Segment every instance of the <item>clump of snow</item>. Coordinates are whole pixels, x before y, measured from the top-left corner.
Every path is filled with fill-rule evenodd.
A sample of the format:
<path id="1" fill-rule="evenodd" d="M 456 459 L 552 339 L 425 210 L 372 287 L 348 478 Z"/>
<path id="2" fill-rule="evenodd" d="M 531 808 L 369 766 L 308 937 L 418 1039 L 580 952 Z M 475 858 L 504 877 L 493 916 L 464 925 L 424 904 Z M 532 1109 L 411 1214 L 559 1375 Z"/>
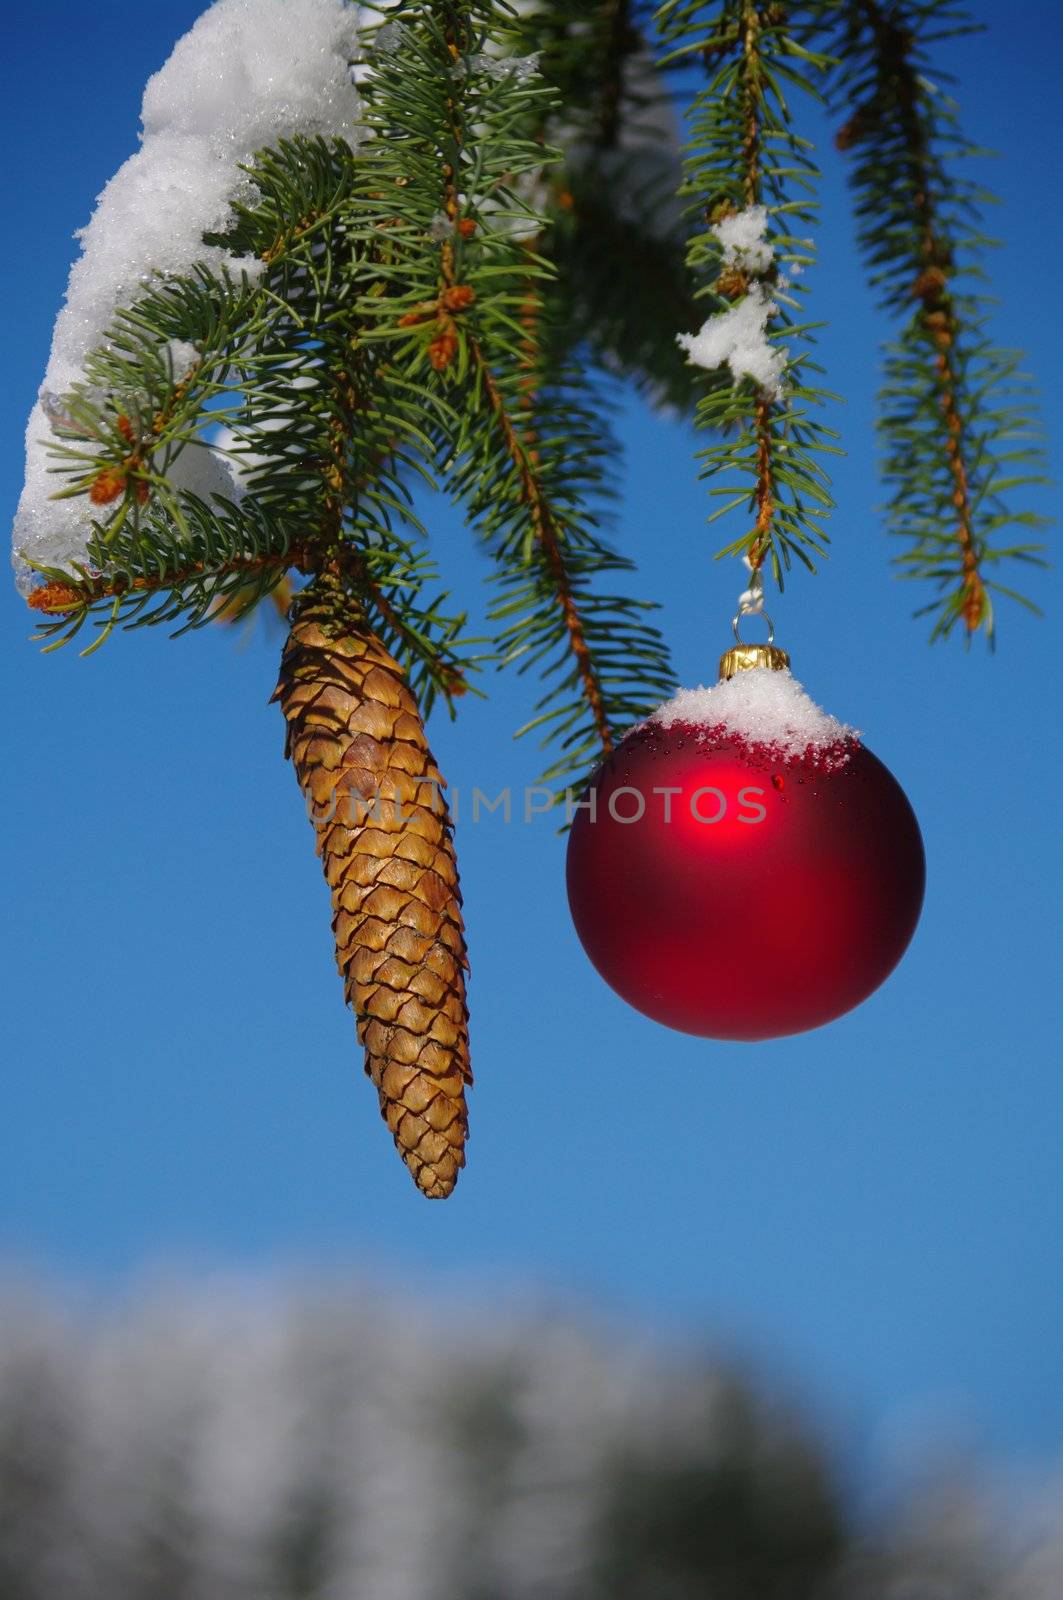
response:
<path id="1" fill-rule="evenodd" d="M 726 217 L 713 224 L 711 230 L 721 244 L 723 266 L 731 266 L 758 275 L 767 272 L 775 258 L 771 243 L 765 238 L 768 216 L 766 206 L 756 205 Z"/>
<path id="2" fill-rule="evenodd" d="M 761 284 L 754 282 L 744 298 L 726 310 L 709 317 L 697 334 L 678 334 L 677 339 L 691 363 L 711 370 L 727 363 L 736 382 L 749 376 L 769 398 L 778 398 L 789 353 L 787 348 L 774 345 L 767 339 L 767 324 L 778 308 Z"/>
<path id="3" fill-rule="evenodd" d="M 203 244 L 203 234 L 224 229 L 233 199 L 248 195 L 248 179 L 238 168 L 262 148 L 292 134 L 336 136 L 358 142 L 359 99 L 348 66 L 356 48 L 358 10 L 341 0 L 217 0 L 178 43 L 166 64 L 148 81 L 143 100 L 141 145 L 104 188 L 91 221 L 78 233 L 83 252 L 71 270 L 66 300 L 57 320 L 44 385 L 50 401 L 35 405 L 28 425 L 26 481 L 15 522 L 14 547 L 23 587 L 32 579 L 18 552 L 59 568 L 83 559 L 92 528 L 92 509 L 85 496 L 56 502 L 51 497 L 64 481 L 47 449 L 55 398 L 81 379 L 87 353 L 103 342 L 117 309 L 130 304 L 154 274 L 181 276 L 198 264 L 256 275 L 263 263 Z"/>
<path id="4" fill-rule="evenodd" d="M 196 347 L 189 342 L 176 339 L 172 339 L 167 342 L 165 349 L 172 372 L 179 378 L 190 372 L 198 364 L 200 354 Z"/>
<path id="5" fill-rule="evenodd" d="M 690 362 L 710 370 L 727 363 L 736 382 L 750 376 L 769 399 L 779 398 L 789 353 L 786 348 L 773 345 L 767 337 L 768 322 L 779 309 L 762 283 L 754 281 L 744 298 L 726 310 L 710 316 L 697 334 L 678 334 L 678 344 L 687 351 Z M 759 278 L 770 271 L 774 261 L 774 249 L 766 237 L 768 214 L 766 206 L 755 205 L 720 219 L 710 229 L 720 244 L 722 265 Z"/>
<path id="6" fill-rule="evenodd" d="M 198 439 L 186 446 L 171 464 L 166 474 L 167 480 L 174 489 L 189 491 L 210 505 L 213 496 L 220 496 L 231 501 L 241 499 L 242 491 L 228 458 L 216 448 Z"/>
<path id="7" fill-rule="evenodd" d="M 742 556 L 742 563 L 750 574 L 749 586 L 739 594 L 737 603 L 739 616 L 752 615 L 760 615 L 764 613 L 764 597 L 763 570 L 760 565 L 755 566 L 749 554 Z"/>
<path id="8" fill-rule="evenodd" d="M 182 135 L 215 141 L 217 152 L 236 160 L 292 131 L 321 133 L 355 140 L 359 105 L 352 84 L 349 64 L 357 45 L 357 11 L 342 0 L 217 0 L 177 44 L 166 65 L 147 82 L 142 111 L 145 139 Z"/>
<path id="9" fill-rule="evenodd" d="M 669 728 L 682 725 L 715 733 L 728 733 L 749 745 L 765 747 L 782 757 L 796 758 L 855 741 L 859 733 L 818 707 L 789 671 L 756 668 L 738 671 L 734 677 L 709 687 L 682 689 L 653 713 L 645 726 Z"/>
<path id="10" fill-rule="evenodd" d="M 228 496 L 240 501 L 249 490 L 252 474 L 270 459 L 266 453 L 256 450 L 245 434 L 226 422 L 215 428 L 210 450 L 203 453 L 213 456 L 220 469 L 229 474 Z M 289 425 L 290 419 L 287 407 L 282 404 L 278 410 L 258 410 L 254 420 L 254 436 L 282 430 Z M 316 386 L 321 379 L 312 372 L 302 371 L 283 379 L 279 369 L 276 374 L 286 391 L 305 390 Z M 208 497 L 197 489 L 203 499 Z"/>

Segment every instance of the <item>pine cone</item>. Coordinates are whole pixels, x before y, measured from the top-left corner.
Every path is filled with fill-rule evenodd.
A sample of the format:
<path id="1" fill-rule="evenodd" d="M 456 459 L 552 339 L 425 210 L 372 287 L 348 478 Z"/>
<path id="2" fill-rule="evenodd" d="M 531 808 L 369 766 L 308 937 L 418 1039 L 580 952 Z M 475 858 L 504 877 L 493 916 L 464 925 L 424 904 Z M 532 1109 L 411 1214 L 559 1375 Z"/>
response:
<path id="1" fill-rule="evenodd" d="M 287 721 L 286 745 L 314 822 L 326 877 L 331 889 L 337 962 L 366 1052 L 366 1071 L 378 1090 L 382 1114 L 419 1189 L 432 1199 L 451 1193 L 464 1160 L 467 1119 L 464 1086 L 471 1082 L 464 972 L 467 965 L 456 860 L 441 776 L 429 748 L 417 704 L 398 665 L 367 624 L 358 605 L 331 574 L 321 575 L 296 599 L 275 695 Z"/>

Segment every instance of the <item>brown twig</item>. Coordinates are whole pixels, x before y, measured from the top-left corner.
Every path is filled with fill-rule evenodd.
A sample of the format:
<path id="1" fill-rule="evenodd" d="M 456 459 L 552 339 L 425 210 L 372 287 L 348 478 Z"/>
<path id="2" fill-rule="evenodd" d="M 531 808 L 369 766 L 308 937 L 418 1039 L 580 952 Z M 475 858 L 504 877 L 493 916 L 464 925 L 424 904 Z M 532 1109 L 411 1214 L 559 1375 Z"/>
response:
<path id="1" fill-rule="evenodd" d="M 757 401 L 754 426 L 757 442 L 757 462 L 755 499 L 757 511 L 753 542 L 749 556 L 751 570 L 756 573 L 761 567 L 770 544 L 772 523 L 774 511 L 772 435 L 771 430 L 771 402 L 764 399 Z"/>
<path id="2" fill-rule="evenodd" d="M 217 568 L 203 563 L 192 563 L 174 572 L 150 579 L 142 576 L 89 579 L 79 585 L 56 579 L 31 590 L 26 601 L 32 609 L 50 616 L 73 614 L 99 602 L 134 593 L 152 593 L 174 588 L 199 576 L 221 574 L 262 572 L 274 567 L 283 572 L 291 568 L 305 570 L 306 546 L 296 546 L 284 554 L 234 558 Z"/>
<path id="3" fill-rule="evenodd" d="M 435 370 L 441 371 L 449 366 L 459 347 L 458 333 L 454 313 L 472 301 L 472 291 L 457 282 L 456 241 L 463 236 L 460 224 L 460 204 L 455 167 L 452 161 L 445 160 L 442 169 L 444 184 L 443 212 L 449 224 L 449 231 L 442 240 L 440 254 L 440 286 L 436 301 L 426 307 L 426 314 L 435 316 L 436 332 L 428 347 L 429 360 Z M 447 98 L 448 130 L 456 150 L 461 150 L 462 132 L 456 112 L 455 100 L 452 96 Z M 453 28 L 450 24 L 445 31 L 447 47 L 452 61 L 458 61 L 461 54 Z M 458 291 L 466 291 L 467 299 Z"/>
<path id="4" fill-rule="evenodd" d="M 620 129 L 624 84 L 624 65 L 636 39 L 630 15 L 630 0 L 607 0 L 604 7 L 608 32 L 606 47 L 606 75 L 602 94 L 599 130 L 601 142 L 607 148 L 615 148 Z"/>
<path id="5" fill-rule="evenodd" d="M 933 348 L 938 387 L 938 401 L 946 432 L 944 447 L 953 484 L 952 503 L 957 517 L 954 538 L 961 556 L 961 611 L 968 634 L 977 630 L 986 614 L 987 598 L 980 567 L 972 498 L 963 442 L 965 424 L 959 402 L 960 383 L 955 356 L 958 319 L 948 280 L 953 268 L 951 250 L 939 231 L 931 190 L 932 165 L 926 128 L 920 113 L 917 75 L 911 61 L 912 35 L 885 12 L 878 0 L 859 0 L 877 50 L 880 82 L 895 99 L 907 153 L 908 174 L 918 229 L 917 275 L 910 289 L 911 296 L 921 302 L 920 319 L 925 336 Z M 868 135 L 881 116 L 880 96 L 858 108 L 836 137 L 839 148 L 846 149 Z"/>
<path id="6" fill-rule="evenodd" d="M 537 368 L 539 300 L 529 277 L 520 314 L 525 333 L 520 358 L 525 375 L 521 382 L 519 404 L 526 421 L 520 432 L 511 419 L 503 395 L 473 333 L 467 332 L 466 341 L 470 362 L 479 372 L 484 392 L 518 474 L 523 497 L 529 509 L 536 537 L 552 574 L 583 691 L 590 706 L 601 746 L 607 755 L 614 746 L 606 709 L 552 517 L 534 470 L 538 461 L 535 437 L 529 426 L 534 409 Z M 448 161 L 443 166 L 445 214 L 452 227 L 441 247 L 439 296 L 434 308 L 439 332 L 429 348 L 430 359 L 438 371 L 448 364 L 457 348 L 458 333 L 453 313 L 466 309 L 474 300 L 472 289 L 458 281 L 455 241 L 465 236 L 460 219 L 460 206 L 455 169 Z M 450 134 L 458 150 L 464 140 L 453 100 L 449 100 Z M 447 44 L 453 58 L 461 55 L 452 29 L 447 30 Z M 534 251 L 535 241 L 529 241 L 527 248 Z"/>
<path id="7" fill-rule="evenodd" d="M 759 204 L 761 188 L 760 159 L 760 69 L 759 46 L 760 18 L 755 0 L 746 0 L 743 6 L 741 40 L 744 76 L 743 89 L 743 105 L 744 125 L 743 144 L 745 204 L 747 208 Z"/>
<path id="8" fill-rule="evenodd" d="M 742 13 L 741 44 L 743 59 L 744 132 L 742 145 L 744 166 L 744 199 L 747 208 L 759 205 L 761 198 L 761 166 L 760 69 L 759 38 L 761 19 L 755 0 L 745 0 Z M 755 497 L 757 515 L 749 557 L 751 570 L 755 573 L 760 569 L 770 546 L 774 514 L 773 441 L 771 425 L 772 401 L 761 397 L 756 404 L 754 420 L 756 443 L 756 482 Z"/>
<path id="9" fill-rule="evenodd" d="M 550 508 L 535 473 L 533 460 L 509 414 L 504 397 L 476 339 L 468 337 L 469 360 L 477 369 L 484 392 L 519 478 L 522 496 L 528 508 L 536 538 L 552 575 L 583 692 L 591 709 L 599 741 L 608 755 L 614 747 L 612 732 L 605 710 L 604 701 Z"/>
<path id="10" fill-rule="evenodd" d="M 271 246 L 261 252 L 260 258 L 269 266 L 315 227 L 322 217 L 321 212 L 310 212 L 296 221 L 291 227 L 279 233 Z"/>

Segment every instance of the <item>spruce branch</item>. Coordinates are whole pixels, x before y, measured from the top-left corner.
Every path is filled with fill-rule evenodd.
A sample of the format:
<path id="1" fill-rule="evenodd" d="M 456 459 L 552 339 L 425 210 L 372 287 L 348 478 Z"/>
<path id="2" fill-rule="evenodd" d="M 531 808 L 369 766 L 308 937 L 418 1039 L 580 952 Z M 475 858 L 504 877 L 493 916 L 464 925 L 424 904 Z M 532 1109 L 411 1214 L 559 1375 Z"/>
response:
<path id="1" fill-rule="evenodd" d="M 318 571 L 340 547 L 344 564 L 424 703 L 464 692 L 471 666 L 458 647 L 464 618 L 446 614 L 444 596 L 422 599 L 435 568 L 404 530 L 421 531 L 411 509 L 407 478 L 426 471 L 419 457 L 432 450 L 430 405 L 398 361 L 364 347 L 351 302 L 357 290 L 371 291 L 391 251 L 340 226 L 370 178 L 345 144 L 298 139 L 261 154 L 251 171 L 258 199 L 235 208 L 232 228 L 212 241 L 267 263 L 257 284 L 200 271 L 192 279 L 161 282 L 119 318 L 108 347 L 88 360 L 86 386 L 65 400 L 54 447 L 72 493 L 96 498 L 101 483 L 117 503 L 98 525 L 81 585 L 68 573 L 60 590 L 69 620 L 64 639 L 110 599 L 105 625 L 181 620 L 195 627 L 210 614 L 241 615 L 269 591 L 257 575 L 268 567 L 270 588 L 281 581 L 288 544 L 300 547 L 302 571 Z M 211 493 L 208 503 L 233 527 L 246 514 L 266 520 L 268 558 L 219 540 L 192 562 L 193 522 L 170 472 L 182 454 L 207 451 L 207 433 L 222 422 L 227 436 L 209 451 L 236 462 L 243 491 L 239 503 Z M 181 377 L 169 371 L 166 340 L 195 341 L 196 363 Z"/>
<path id="2" fill-rule="evenodd" d="M 557 90 L 557 105 L 528 124 L 528 136 L 544 147 L 558 146 L 554 159 L 542 168 L 539 200 L 545 224 L 539 243 L 564 289 L 550 319 L 560 362 L 593 360 L 606 374 L 627 378 L 653 402 L 690 410 L 695 400 L 690 372 L 673 341 L 674 329 L 691 321 L 695 311 L 684 258 L 686 241 L 675 195 L 681 172 L 678 120 L 667 79 L 654 60 L 647 27 L 653 11 L 643 0 L 604 0 L 589 7 L 582 0 L 546 0 L 510 21 L 513 49 L 538 56 L 543 78 Z"/>
<path id="3" fill-rule="evenodd" d="M 657 682 L 670 680 L 658 637 L 629 627 L 642 604 L 593 594 L 593 569 L 621 565 L 597 538 L 588 538 L 574 573 L 572 501 L 598 486 L 562 483 L 565 469 L 599 462 L 601 432 L 588 406 L 574 407 L 569 393 L 555 415 L 577 425 L 579 436 L 549 435 L 557 459 L 551 495 L 562 495 L 565 518 L 546 510 L 546 489 L 528 486 L 501 421 L 534 430 L 531 412 L 570 381 L 554 380 L 562 346 L 556 322 L 541 328 L 542 395 L 514 402 L 506 384 L 514 363 L 513 334 L 553 267 L 530 243 L 549 221 L 537 207 L 544 165 L 556 157 L 543 143 L 553 92 L 500 50 L 513 26 L 492 3 L 398 7 L 386 47 L 370 50 L 372 69 L 365 96 L 369 137 L 356 154 L 335 142 L 295 139 L 259 155 L 250 172 L 256 196 L 235 206 L 231 226 L 208 241 L 265 264 L 234 327 L 208 326 L 219 289 L 206 272 L 195 286 L 202 305 L 166 309 L 161 300 L 184 291 L 168 284 L 134 308 L 149 339 L 188 337 L 195 324 L 204 378 L 179 417 L 172 456 L 157 457 L 154 483 L 166 536 L 189 540 L 181 490 L 168 479 L 171 462 L 184 450 L 203 449 L 207 430 L 222 420 L 228 430 L 221 448 L 238 467 L 243 491 L 268 518 L 286 519 L 306 551 L 305 570 L 312 573 L 336 553 L 423 702 L 464 692 L 473 663 L 459 649 L 463 623 L 425 595 L 432 568 L 414 541 L 422 534 L 408 492 L 417 475 L 430 481 L 476 443 L 454 407 L 468 385 L 494 402 L 474 409 L 479 429 L 492 431 L 521 488 L 539 554 L 534 559 L 523 540 L 496 549 L 507 581 L 526 581 L 538 560 L 524 620 L 555 614 L 599 745 L 654 702 Z M 240 551 L 196 564 L 196 596 L 186 594 L 187 549 L 163 562 L 142 510 L 137 471 L 128 473 L 132 488 L 100 527 L 101 552 L 121 542 L 124 565 L 114 584 L 124 608 L 135 602 L 137 621 L 180 617 L 184 599 L 198 622 L 209 568 L 212 613 L 254 601 Z M 107 491 L 125 462 L 121 456 L 83 463 L 72 492 L 85 494 L 100 478 Z M 608 631 L 610 606 L 630 663 L 621 689 Z M 94 559 L 86 600 L 99 605 L 110 558 Z M 480 325 L 475 353 L 464 331 L 475 301 Z M 501 654 L 513 660 L 513 622 L 508 612 Z M 595 631 L 583 614 L 590 600 L 601 613 Z M 147 593 L 162 594 L 165 605 L 144 608 Z M 557 720 L 567 736 L 573 701 Z"/>
<path id="4" fill-rule="evenodd" d="M 815 557 L 827 553 L 824 520 L 832 505 L 823 457 L 837 452 L 836 436 L 814 413 L 827 397 L 808 377 L 821 370 L 809 357 L 815 326 L 799 316 L 804 285 L 793 280 L 813 262 L 813 245 L 803 231 L 815 222 L 818 173 L 809 142 L 795 130 L 784 84 L 817 97 L 828 59 L 799 42 L 787 4 L 739 0 L 709 6 L 694 0 L 668 0 L 656 13 L 667 65 L 700 62 L 708 75 L 689 108 L 690 138 L 683 190 L 697 226 L 688 246 L 688 261 L 698 300 L 711 312 L 699 335 L 683 336 L 692 360 L 710 369 L 696 413 L 697 425 L 718 440 L 700 452 L 701 476 L 711 483 L 710 494 L 724 502 L 710 517 L 711 521 L 744 505 L 752 516 L 752 525 L 717 554 L 744 556 L 756 575 L 767 566 L 780 587 L 795 558 L 812 571 Z M 744 227 L 740 242 L 726 230 L 737 221 Z"/>
<path id="5" fill-rule="evenodd" d="M 582 775 L 631 723 L 645 715 L 674 686 L 667 651 L 659 632 L 643 619 L 652 607 L 647 601 L 601 590 L 602 577 L 631 570 L 631 564 L 607 543 L 586 506 L 602 496 L 602 477 L 614 451 L 599 419 L 585 409 L 571 374 L 552 371 L 548 387 L 533 387 L 525 357 L 492 368 L 478 339 L 471 342 L 470 417 L 490 422 L 490 435 L 474 452 L 469 437 L 454 485 L 497 561 L 499 594 L 489 613 L 500 626 L 498 645 L 504 662 L 515 664 L 521 673 L 536 669 L 548 686 L 521 732 L 537 731 L 560 752 L 544 774 L 546 781 Z M 525 339 L 535 336 L 526 321 Z"/>
<path id="6" fill-rule="evenodd" d="M 658 634 L 636 621 L 646 603 L 599 593 L 595 580 L 602 571 L 629 569 L 596 532 L 591 505 L 598 494 L 605 449 L 600 424 L 561 365 L 561 342 L 547 312 L 556 274 L 541 247 L 548 221 L 538 204 L 542 169 L 554 156 L 540 136 L 555 99 L 551 90 L 499 57 L 495 23 L 480 12 L 441 8 L 391 47 L 367 89 L 368 118 L 390 137 L 373 141 L 373 153 L 423 180 L 403 186 L 393 238 L 396 255 L 396 294 L 365 302 L 366 316 L 378 319 L 370 338 L 407 339 L 411 373 L 420 372 L 425 392 L 439 398 L 434 469 L 496 558 L 501 597 L 490 607 L 501 661 L 543 671 L 549 686 L 530 723 L 559 749 L 548 776 L 584 772 L 624 728 L 656 703 L 672 682 Z M 401 102 L 412 91 L 423 97 L 425 114 L 415 127 L 401 117 Z"/>
<path id="7" fill-rule="evenodd" d="M 993 591 L 1023 600 L 988 574 L 1011 562 L 1041 564 L 1040 544 L 1004 538 L 1014 529 L 1042 528 L 1045 519 L 1014 504 L 1014 493 L 1045 481 L 1030 392 L 1016 352 L 997 350 L 988 334 L 989 301 L 962 283 L 980 277 L 979 260 L 988 244 L 978 219 L 989 197 L 979 185 L 957 174 L 956 165 L 978 152 L 959 128 L 955 102 L 929 75 L 929 44 L 973 29 L 964 12 L 948 0 L 855 0 L 845 8 L 820 7 L 840 64 L 833 99 L 850 111 L 835 143 L 851 155 L 859 239 L 883 306 L 905 320 L 887 355 L 880 425 L 890 532 L 909 547 L 898 558 L 903 576 L 930 582 L 939 596 L 916 613 L 933 616 L 932 638 L 946 636 L 960 623 L 968 639 L 981 628 L 992 642 L 994 628 Z"/>

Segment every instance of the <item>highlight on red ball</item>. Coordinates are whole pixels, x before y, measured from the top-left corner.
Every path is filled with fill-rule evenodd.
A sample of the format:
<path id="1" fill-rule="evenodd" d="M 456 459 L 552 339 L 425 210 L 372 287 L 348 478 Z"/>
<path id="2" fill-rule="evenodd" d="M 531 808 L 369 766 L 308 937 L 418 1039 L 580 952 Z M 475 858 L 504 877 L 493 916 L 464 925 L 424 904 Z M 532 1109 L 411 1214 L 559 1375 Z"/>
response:
<path id="1" fill-rule="evenodd" d="M 758 1040 L 802 1032 L 834 1020 L 865 1000 L 891 974 L 914 934 L 924 895 L 925 859 L 918 823 L 903 791 L 885 766 L 854 736 L 795 756 L 745 741 L 724 730 L 647 722 L 631 732 L 601 766 L 573 813 L 567 856 L 568 896 L 578 936 L 598 972 L 629 1004 L 662 1024 L 691 1034 L 729 1040 Z"/>

